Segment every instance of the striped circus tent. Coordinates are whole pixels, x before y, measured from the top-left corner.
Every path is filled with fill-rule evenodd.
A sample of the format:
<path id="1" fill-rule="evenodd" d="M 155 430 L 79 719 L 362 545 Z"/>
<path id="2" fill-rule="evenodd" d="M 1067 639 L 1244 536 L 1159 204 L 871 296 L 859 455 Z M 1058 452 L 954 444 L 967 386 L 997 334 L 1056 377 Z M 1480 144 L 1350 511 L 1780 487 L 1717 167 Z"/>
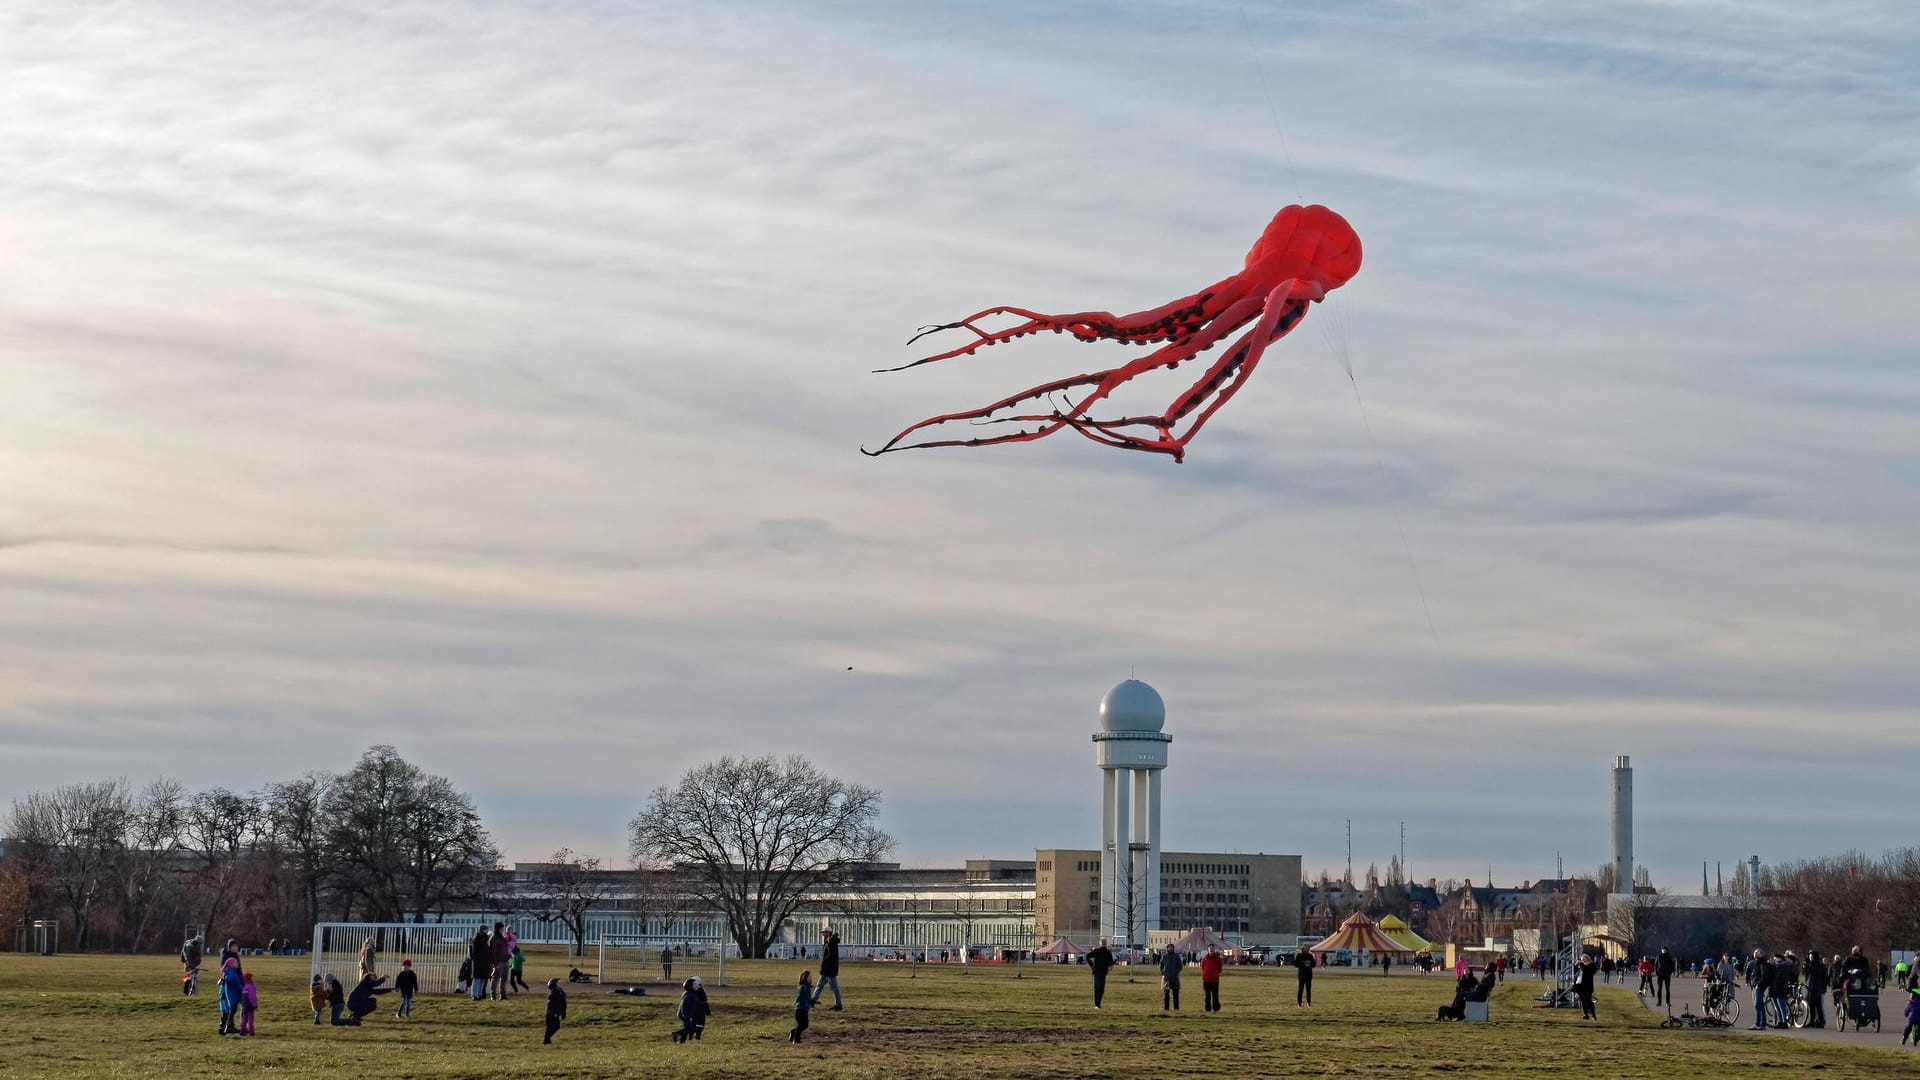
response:
<path id="1" fill-rule="evenodd" d="M 1403 920 L 1390 913 L 1380 920 L 1377 925 L 1380 931 L 1411 953 L 1430 952 L 1434 945 L 1416 933 Z"/>
<path id="2" fill-rule="evenodd" d="M 1323 957 L 1345 951 L 1351 954 L 1378 955 L 1382 954 L 1403 956 L 1415 951 L 1386 935 L 1376 923 L 1357 911 L 1343 922 L 1334 934 L 1310 946 L 1310 952 Z"/>

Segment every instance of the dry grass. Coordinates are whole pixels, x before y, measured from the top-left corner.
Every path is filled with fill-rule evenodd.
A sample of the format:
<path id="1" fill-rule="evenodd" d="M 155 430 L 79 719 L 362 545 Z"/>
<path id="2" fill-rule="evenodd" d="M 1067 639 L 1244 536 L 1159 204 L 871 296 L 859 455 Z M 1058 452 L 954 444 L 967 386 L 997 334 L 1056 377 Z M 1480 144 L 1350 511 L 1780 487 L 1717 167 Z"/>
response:
<path id="1" fill-rule="evenodd" d="M 1724 1032 L 1663 1031 L 1624 989 L 1602 989 L 1599 1022 L 1529 1008 L 1535 981 L 1514 979 L 1494 999 L 1495 1023 L 1483 1027 L 1433 1022 L 1433 1008 L 1451 994 L 1442 977 L 1321 975 L 1313 1010 L 1295 1009 L 1291 971 L 1230 969 L 1223 984 L 1227 1012 L 1201 1013 L 1198 976 L 1186 980 L 1186 1012 L 1162 1014 L 1156 981 L 1114 979 L 1104 1011 L 1091 1010 L 1088 975 L 1075 967 L 1001 968 L 921 968 L 853 963 L 843 974 L 846 1012 L 816 1011 L 808 1043 L 786 1044 L 792 984 L 802 964 L 730 963 L 731 992 L 715 997 L 716 1014 L 702 1044 L 670 1044 L 675 995 L 641 998 L 577 992 L 568 1022 L 552 1046 L 540 1045 L 542 993 L 493 1004 L 443 996 L 420 1000 L 410 1023 L 379 1013 L 360 1028 L 315 1027 L 305 1006 L 306 962 L 293 958 L 257 958 L 250 964 L 263 993 L 257 1037 L 218 1038 L 212 990 L 190 1000 L 177 994 L 177 965 L 161 958 L 4 956 L 0 964 L 0 1077 L 342 1077 L 577 1078 L 615 1076 L 913 1078 L 1180 1076 L 1416 1076 L 1468 1071 L 1477 1076 L 1725 1077 L 1733 1068 L 1789 1077 L 1833 1069 L 1837 1074 L 1920 1077 L 1920 1064 L 1890 1052 Z M 565 966 L 536 956 L 527 977 L 536 986 Z"/>

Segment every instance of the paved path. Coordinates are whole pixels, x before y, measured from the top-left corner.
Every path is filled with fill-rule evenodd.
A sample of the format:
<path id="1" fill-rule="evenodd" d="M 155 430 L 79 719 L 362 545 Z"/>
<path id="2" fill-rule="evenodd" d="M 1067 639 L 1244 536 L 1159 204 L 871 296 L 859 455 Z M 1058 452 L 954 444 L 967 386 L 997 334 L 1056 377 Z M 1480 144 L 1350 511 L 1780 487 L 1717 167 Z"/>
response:
<path id="1" fill-rule="evenodd" d="M 1843 1032 L 1837 1026 L 1836 1011 L 1830 996 L 1827 1001 L 1827 1028 L 1786 1029 L 1770 1028 L 1763 1032 L 1752 1030 L 1752 991 L 1743 986 L 1741 990 L 1741 1016 L 1735 1030 L 1768 1037 L 1783 1037 L 1825 1042 L 1878 1047 L 1920 1055 L 1920 1048 L 1903 1047 L 1899 1040 L 1905 1024 L 1904 1013 L 1907 994 L 1896 990 L 1882 990 L 1881 995 L 1881 1029 L 1876 1033 L 1870 1024 L 1865 1031 L 1857 1031 L 1850 1022 Z M 1676 977 L 1676 988 L 1680 1002 L 1677 1012 L 1693 1005 Z M 1649 1010 L 1664 1015 L 1664 1007 L 1655 1007 L 1650 995 L 1641 1000 Z M 1689 980 L 1685 989 L 1695 990 L 1694 997 L 1698 997 L 1696 980 Z"/>

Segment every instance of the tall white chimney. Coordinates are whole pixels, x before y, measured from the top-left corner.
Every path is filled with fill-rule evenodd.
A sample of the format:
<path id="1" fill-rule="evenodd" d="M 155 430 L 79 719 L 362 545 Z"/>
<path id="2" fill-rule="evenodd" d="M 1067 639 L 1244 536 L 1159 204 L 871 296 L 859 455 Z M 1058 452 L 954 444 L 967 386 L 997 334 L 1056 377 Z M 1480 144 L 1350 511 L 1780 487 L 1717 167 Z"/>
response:
<path id="1" fill-rule="evenodd" d="M 1631 894 L 1633 890 L 1632 801 L 1633 780 L 1629 756 L 1616 756 L 1613 771 L 1612 833 L 1612 846 L 1615 892 Z"/>

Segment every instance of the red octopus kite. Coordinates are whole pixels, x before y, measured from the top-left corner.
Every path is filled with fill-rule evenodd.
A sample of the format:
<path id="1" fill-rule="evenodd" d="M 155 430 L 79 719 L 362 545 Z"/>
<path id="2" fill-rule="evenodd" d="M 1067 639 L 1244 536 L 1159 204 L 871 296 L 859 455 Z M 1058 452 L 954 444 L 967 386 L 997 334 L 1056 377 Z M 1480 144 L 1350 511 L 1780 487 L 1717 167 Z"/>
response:
<path id="1" fill-rule="evenodd" d="M 1298 325 L 1310 302 L 1316 302 L 1353 277 L 1361 265 L 1361 241 L 1343 217 L 1325 207 L 1291 205 L 1278 212 L 1247 256 L 1243 270 L 1194 294 L 1150 310 L 1117 316 L 1105 311 L 1050 315 L 1010 306 L 993 307 L 953 323 L 924 327 L 910 342 L 933 332 L 964 327 L 979 336 L 970 344 L 887 371 L 895 371 L 973 353 L 980 348 L 1049 330 L 1089 341 L 1108 339 L 1136 345 L 1166 343 L 1125 365 L 1041 384 L 977 409 L 935 416 L 910 426 L 868 455 L 918 448 L 985 445 L 1031 441 L 1068 427 L 1103 445 L 1170 455 L 1180 462 L 1188 441 L 1245 384 L 1268 346 Z M 1174 369 L 1250 323 L 1254 324 L 1159 414 L 1095 419 L 1089 410 L 1125 383 L 1156 368 Z M 1016 427 L 1004 434 L 904 442 L 919 431 L 956 421 Z M 1025 320 L 992 333 L 975 324 L 1002 314 Z"/>

